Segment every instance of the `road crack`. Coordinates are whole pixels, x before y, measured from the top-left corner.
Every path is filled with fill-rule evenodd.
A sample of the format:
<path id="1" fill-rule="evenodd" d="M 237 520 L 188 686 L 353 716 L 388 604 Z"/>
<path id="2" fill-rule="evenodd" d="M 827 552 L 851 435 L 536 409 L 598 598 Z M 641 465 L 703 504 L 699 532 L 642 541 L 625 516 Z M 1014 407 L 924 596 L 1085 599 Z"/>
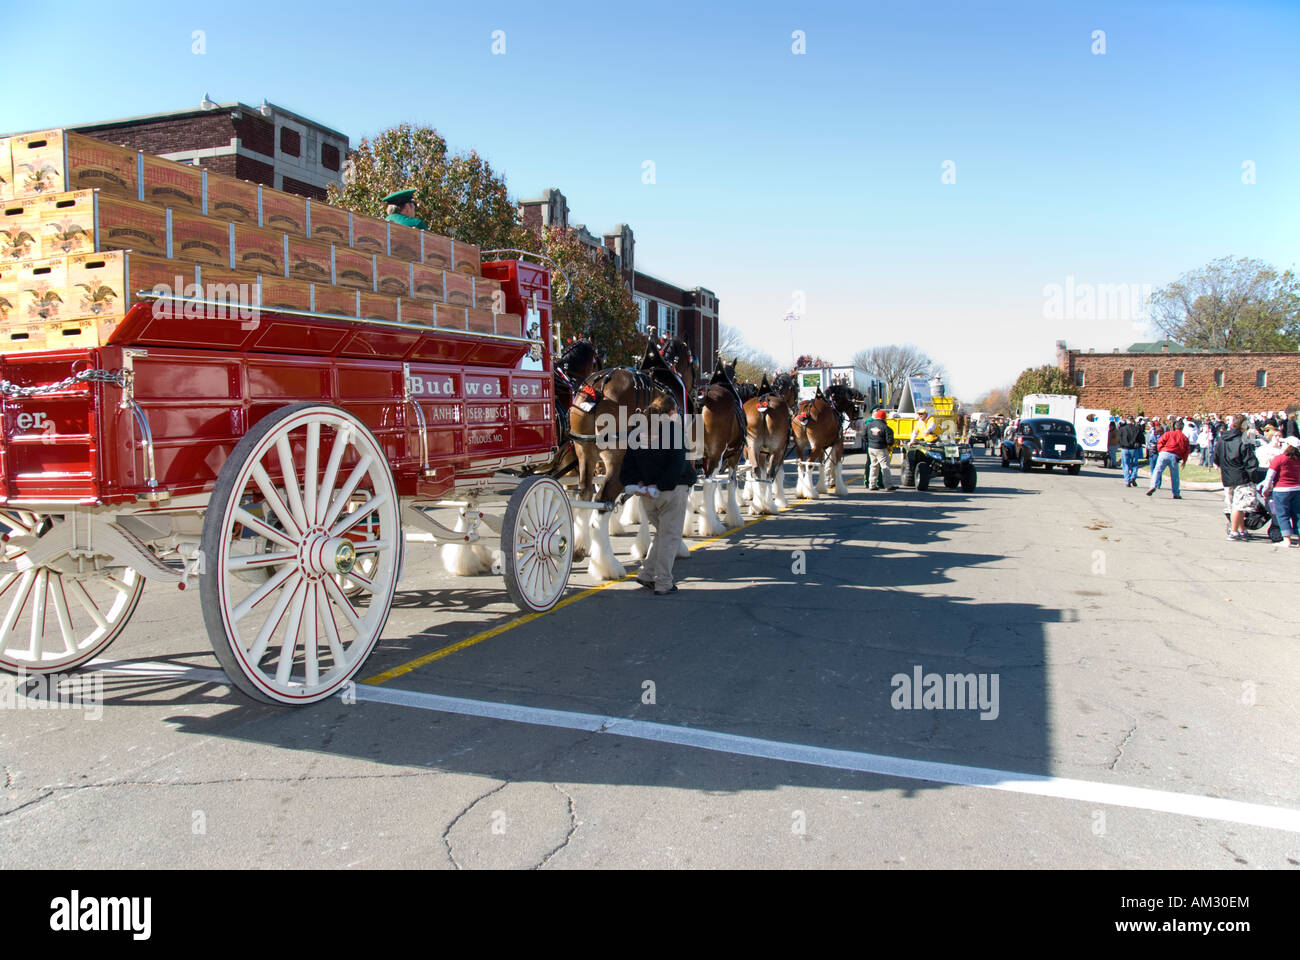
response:
<path id="1" fill-rule="evenodd" d="M 458 822 L 466 816 L 470 810 L 484 800 L 506 788 L 513 781 L 506 780 L 472 800 L 460 811 L 455 815 L 444 830 L 441 837 L 449 861 L 455 869 L 460 870 L 465 868 L 456 860 L 451 847 L 450 834 Z"/>
<path id="2" fill-rule="evenodd" d="M 1125 745 L 1130 741 L 1137 728 L 1137 724 L 1134 724 L 1125 735 L 1121 741 L 1117 746 L 1117 752 L 1115 757 L 1109 765 L 1109 770 L 1115 770 L 1117 765 L 1123 754 Z"/>
<path id="3" fill-rule="evenodd" d="M 567 847 L 576 833 L 578 825 L 575 802 L 572 796 L 557 784 L 552 783 L 551 786 L 567 800 L 567 809 L 570 821 L 569 828 L 563 841 L 543 856 L 539 862 L 532 869 L 537 870 L 545 867 L 548 863 L 558 852 Z"/>

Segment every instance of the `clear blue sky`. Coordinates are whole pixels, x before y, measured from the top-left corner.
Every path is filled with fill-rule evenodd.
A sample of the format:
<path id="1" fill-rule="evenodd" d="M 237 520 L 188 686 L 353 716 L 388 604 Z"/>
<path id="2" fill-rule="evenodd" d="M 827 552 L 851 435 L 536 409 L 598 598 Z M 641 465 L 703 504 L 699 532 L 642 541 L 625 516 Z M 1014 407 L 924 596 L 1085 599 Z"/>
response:
<path id="1" fill-rule="evenodd" d="M 57 19 L 94 28 L 60 30 L 55 63 L 50 44 L 8 44 L 9 91 L 0 103 L 0 130 L 29 129 L 191 107 L 206 92 L 218 101 L 273 102 L 345 132 L 355 142 L 401 120 L 433 124 L 458 148 L 479 150 L 504 173 L 515 196 L 530 197 L 553 185 L 567 194 L 573 218 L 599 234 L 624 221 L 636 231 L 638 267 L 684 286 L 708 285 L 721 299 L 722 318 L 782 360 L 789 354 L 786 314 L 799 290 L 806 304 L 795 330 L 799 348 L 841 362 L 871 344 L 913 341 L 946 364 L 954 393 L 965 398 L 1012 379 L 1024 366 L 1050 361 L 1056 339 L 1105 350 L 1150 337 L 1129 318 L 1046 320 L 1043 288 L 1051 283 L 1161 285 L 1221 255 L 1252 256 L 1288 268 L 1300 259 L 1300 3 L 948 3 L 690 4 L 665 1 L 647 5 L 541 3 L 308 5 L 226 3 L 207 9 L 160 3 L 132 3 L 121 17 L 105 17 L 102 4 L 63 3 Z M 9 38 L 48 32 L 48 15 L 31 5 L 6 12 Z M 506 54 L 491 54 L 493 30 L 506 31 Z M 206 32 L 206 54 L 191 53 L 194 30 Z M 644 160 L 655 161 L 656 184 L 641 183 Z M 1106 53 L 1093 54 L 1093 30 L 1105 30 Z M 806 34 L 806 54 L 791 53 L 795 29 Z M 956 183 L 941 183 L 944 161 L 955 163 Z M 1245 161 L 1254 162 L 1256 183 L 1241 183 Z"/>

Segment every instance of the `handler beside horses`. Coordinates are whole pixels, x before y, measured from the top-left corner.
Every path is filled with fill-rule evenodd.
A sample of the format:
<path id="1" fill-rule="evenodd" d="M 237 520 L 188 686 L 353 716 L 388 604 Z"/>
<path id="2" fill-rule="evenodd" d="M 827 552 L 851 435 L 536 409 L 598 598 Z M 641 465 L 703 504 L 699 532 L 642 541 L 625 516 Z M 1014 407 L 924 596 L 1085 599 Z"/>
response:
<path id="1" fill-rule="evenodd" d="M 653 444 L 649 442 L 628 449 L 621 464 L 620 479 L 623 485 L 645 488 L 635 495 L 646 497 L 646 514 L 656 530 L 652 546 L 636 578 L 643 587 L 653 590 L 657 597 L 677 591 L 672 572 L 682 534 L 688 498 L 698 476 L 686 458 L 683 424 L 672 396 L 664 392 L 655 398 L 646 410 L 650 424 L 648 432 L 657 442 Z M 665 429 L 660 428 L 670 419 L 670 425 Z"/>

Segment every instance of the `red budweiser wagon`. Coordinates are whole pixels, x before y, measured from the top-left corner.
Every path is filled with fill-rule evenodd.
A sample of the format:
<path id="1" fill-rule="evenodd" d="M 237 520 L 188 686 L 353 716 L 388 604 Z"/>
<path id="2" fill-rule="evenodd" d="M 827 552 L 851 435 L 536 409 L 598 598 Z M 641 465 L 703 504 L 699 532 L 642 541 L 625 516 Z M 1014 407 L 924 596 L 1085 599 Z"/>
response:
<path id="1" fill-rule="evenodd" d="M 223 319 L 224 303 L 168 297 L 137 303 L 101 346 L 1 355 L 0 520 L 8 529 L 0 572 L 0 668 L 31 675 L 71 669 L 101 655 L 126 628 L 147 581 L 181 588 L 197 580 L 203 616 L 215 652 L 233 684 L 253 698 L 284 704 L 312 703 L 335 693 L 359 672 L 383 630 L 402 568 L 406 530 L 440 543 L 467 544 L 500 538 L 500 563 L 509 597 L 527 611 L 547 611 L 560 599 L 571 569 L 572 506 L 562 486 L 538 471 L 556 455 L 548 270 L 520 259 L 483 263 L 483 273 L 501 282 L 508 311 L 525 318 L 522 336 L 284 310 Z M 453 506 L 465 521 L 453 531 L 430 514 Z M 505 506 L 502 516 L 484 510 L 493 497 Z"/>

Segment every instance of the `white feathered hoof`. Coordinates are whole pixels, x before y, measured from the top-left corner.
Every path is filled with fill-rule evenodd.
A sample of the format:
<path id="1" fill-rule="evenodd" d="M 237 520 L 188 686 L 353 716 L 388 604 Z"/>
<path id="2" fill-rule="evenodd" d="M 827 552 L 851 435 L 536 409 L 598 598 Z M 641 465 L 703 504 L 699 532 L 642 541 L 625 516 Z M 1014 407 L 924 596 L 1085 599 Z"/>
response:
<path id="1" fill-rule="evenodd" d="M 772 503 L 778 513 L 790 507 L 785 495 L 784 465 L 778 467 L 774 478 L 772 482 Z"/>
<path id="2" fill-rule="evenodd" d="M 726 484 L 726 497 L 725 510 L 723 518 L 725 525 L 729 528 L 734 528 L 744 524 L 738 496 L 738 483 L 733 480 Z"/>
<path id="3" fill-rule="evenodd" d="M 751 477 L 745 480 L 741 490 L 740 497 L 742 502 L 748 504 L 752 502 L 753 494 L 755 487 L 755 482 Z"/>
<path id="4" fill-rule="evenodd" d="M 698 509 L 698 492 L 692 489 L 688 495 L 686 509 L 683 520 L 683 526 L 681 534 L 684 537 L 692 535 L 696 512 Z"/>
<path id="5" fill-rule="evenodd" d="M 631 558 L 638 563 L 648 557 L 652 539 L 651 525 L 646 521 L 639 526 L 630 550 Z"/>
<path id="6" fill-rule="evenodd" d="M 589 555 L 591 547 L 591 511 L 584 508 L 574 509 L 574 526 L 573 549 L 575 559 L 580 559 Z"/>
<path id="7" fill-rule="evenodd" d="M 835 492 L 837 496 L 845 496 L 848 492 L 846 484 L 843 474 L 843 465 L 842 461 L 837 461 L 832 472 Z"/>
<path id="8" fill-rule="evenodd" d="M 705 479 L 700 499 L 697 528 L 699 536 L 704 538 L 717 537 L 726 531 L 716 513 L 716 502 L 715 481 Z"/>
<path id="9" fill-rule="evenodd" d="M 591 546 L 588 567 L 588 575 L 593 582 L 599 583 L 622 578 L 626 574 L 626 570 L 616 557 L 610 540 L 609 527 L 610 512 L 593 511 L 590 521 Z"/>
<path id="10" fill-rule="evenodd" d="M 689 557 L 691 553 L 690 548 L 684 540 L 679 540 L 677 550 L 677 558 L 680 559 Z"/>
<path id="11" fill-rule="evenodd" d="M 798 478 L 796 489 L 797 496 L 809 499 L 818 499 L 818 492 L 812 481 L 812 473 L 813 467 L 811 463 L 800 461 L 798 465 Z"/>
<path id="12" fill-rule="evenodd" d="M 446 571 L 453 576 L 472 576 L 484 572 L 487 568 L 474 545 L 467 543 L 452 543 L 443 545 L 440 549 L 440 557 Z M 459 512 L 454 528 L 455 533 L 466 533 L 469 527 L 464 510 Z"/>

